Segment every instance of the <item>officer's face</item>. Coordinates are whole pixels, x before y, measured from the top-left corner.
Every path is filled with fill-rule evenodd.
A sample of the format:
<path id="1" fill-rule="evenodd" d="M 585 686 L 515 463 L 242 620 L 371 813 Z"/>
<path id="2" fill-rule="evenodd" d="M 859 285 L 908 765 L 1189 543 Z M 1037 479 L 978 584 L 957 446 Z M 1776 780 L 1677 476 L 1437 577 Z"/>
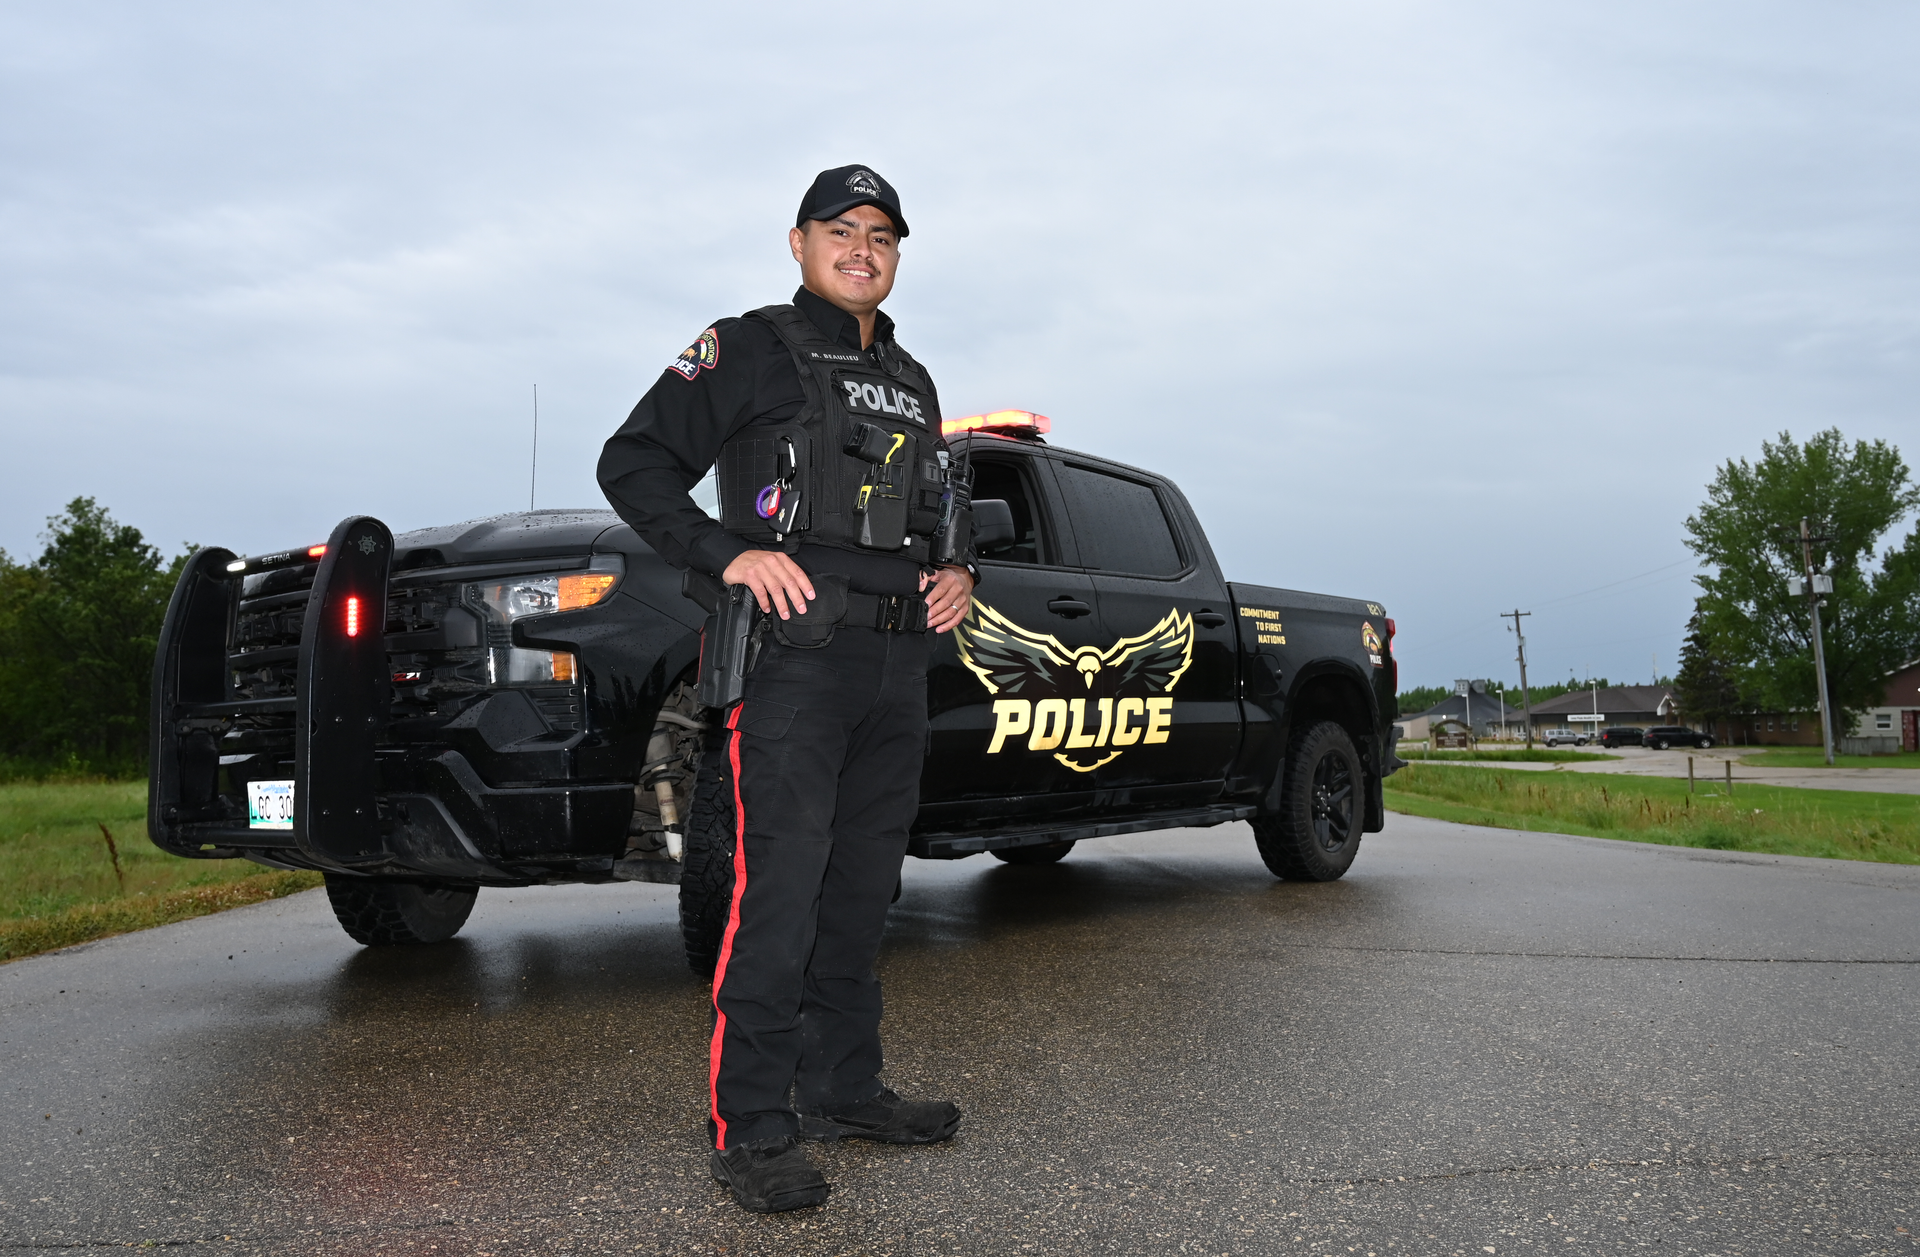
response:
<path id="1" fill-rule="evenodd" d="M 889 216 L 875 206 L 857 206 L 828 221 L 810 221 L 805 228 L 794 228 L 789 235 L 793 254 L 802 267 L 802 282 L 807 289 L 855 315 L 871 314 L 889 294 L 894 280 L 898 257 L 898 242 Z"/>

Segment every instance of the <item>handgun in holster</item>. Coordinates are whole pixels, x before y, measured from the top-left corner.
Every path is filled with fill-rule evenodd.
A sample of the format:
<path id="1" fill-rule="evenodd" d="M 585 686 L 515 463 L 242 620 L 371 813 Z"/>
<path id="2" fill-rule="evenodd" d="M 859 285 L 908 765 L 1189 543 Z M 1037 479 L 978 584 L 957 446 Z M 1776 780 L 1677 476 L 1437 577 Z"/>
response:
<path id="1" fill-rule="evenodd" d="M 766 629 L 754 592 L 746 585 L 729 585 L 708 574 L 689 569 L 683 574 L 683 593 L 709 614 L 702 631 L 700 659 L 695 699 L 703 705 L 726 710 L 742 699 L 745 680 L 751 671 Z"/>

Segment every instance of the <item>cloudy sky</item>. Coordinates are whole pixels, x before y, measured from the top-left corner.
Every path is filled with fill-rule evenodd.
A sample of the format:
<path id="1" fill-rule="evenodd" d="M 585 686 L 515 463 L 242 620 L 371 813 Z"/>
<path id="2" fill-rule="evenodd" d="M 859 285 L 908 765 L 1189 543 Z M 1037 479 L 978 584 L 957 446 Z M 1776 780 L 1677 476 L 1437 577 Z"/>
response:
<path id="1" fill-rule="evenodd" d="M 1534 679 L 1671 672 L 1692 595 L 1681 527 L 1716 465 L 1784 429 L 1891 438 L 1919 458 L 1920 310 L 1920 10 L 1908 3 L 1597 3 L 929 4 L 854 10 L 773 4 L 175 4 L 16 1 L 0 7 L 0 543 L 27 559 L 49 514 L 88 494 L 171 550 L 189 541 L 257 551 L 321 537 L 344 514 L 370 511 L 401 530 L 525 506 L 534 385 L 541 395 L 540 506 L 601 505 L 592 472 L 599 445 L 672 357 L 715 317 L 786 297 L 796 279 L 783 234 L 815 170 L 869 163 L 899 186 L 912 230 L 891 311 L 953 413 L 1012 406 L 1049 413 L 1059 442 L 1168 472 L 1192 497 L 1231 576 L 1387 603 L 1407 684 L 1514 672 L 1499 611 L 1528 608 Z"/>

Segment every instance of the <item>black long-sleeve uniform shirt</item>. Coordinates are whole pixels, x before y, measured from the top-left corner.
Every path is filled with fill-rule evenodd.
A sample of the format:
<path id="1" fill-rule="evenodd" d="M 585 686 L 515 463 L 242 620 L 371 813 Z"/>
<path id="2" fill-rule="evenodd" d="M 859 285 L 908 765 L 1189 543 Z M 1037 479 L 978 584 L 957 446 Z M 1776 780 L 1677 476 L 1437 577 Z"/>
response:
<path id="1" fill-rule="evenodd" d="M 605 445 L 598 466 L 598 480 L 614 510 L 669 562 L 718 575 L 753 543 L 727 532 L 693 502 L 690 491 L 716 462 L 722 446 L 749 423 L 775 423 L 798 415 L 806 401 L 799 374 L 788 350 L 770 326 L 756 319 L 722 318 L 666 370 Z M 904 557 L 803 544 L 794 559 L 810 574 L 833 572 L 847 575 L 855 591 L 880 594 L 916 594 L 921 566 Z M 851 315 L 802 287 L 793 303 L 825 335 L 847 349 L 863 353 L 858 321 Z M 876 318 L 875 344 L 893 341 L 893 322 L 884 312 Z"/>

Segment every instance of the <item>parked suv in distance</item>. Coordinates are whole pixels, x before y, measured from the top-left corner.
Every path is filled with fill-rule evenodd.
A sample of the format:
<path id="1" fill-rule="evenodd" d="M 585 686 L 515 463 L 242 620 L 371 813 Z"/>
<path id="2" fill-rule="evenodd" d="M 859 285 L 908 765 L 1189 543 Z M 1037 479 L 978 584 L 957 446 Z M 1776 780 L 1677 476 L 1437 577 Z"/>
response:
<path id="1" fill-rule="evenodd" d="M 1643 744 L 1654 749 L 1663 750 L 1673 746 L 1690 746 L 1700 749 L 1710 749 L 1715 743 L 1711 736 L 1685 727 L 1674 726 L 1649 728 L 1643 736 Z"/>
<path id="2" fill-rule="evenodd" d="M 1608 748 L 1643 745 L 1644 730 L 1638 727 L 1623 726 L 1615 728 L 1608 728 L 1601 733 L 1599 740 L 1602 746 Z"/>
<path id="3" fill-rule="evenodd" d="M 1566 730 L 1548 730 L 1544 736 L 1544 743 L 1549 749 L 1563 745 L 1572 745 L 1578 747 L 1587 745 L 1590 739 L 1585 733 Z"/>

